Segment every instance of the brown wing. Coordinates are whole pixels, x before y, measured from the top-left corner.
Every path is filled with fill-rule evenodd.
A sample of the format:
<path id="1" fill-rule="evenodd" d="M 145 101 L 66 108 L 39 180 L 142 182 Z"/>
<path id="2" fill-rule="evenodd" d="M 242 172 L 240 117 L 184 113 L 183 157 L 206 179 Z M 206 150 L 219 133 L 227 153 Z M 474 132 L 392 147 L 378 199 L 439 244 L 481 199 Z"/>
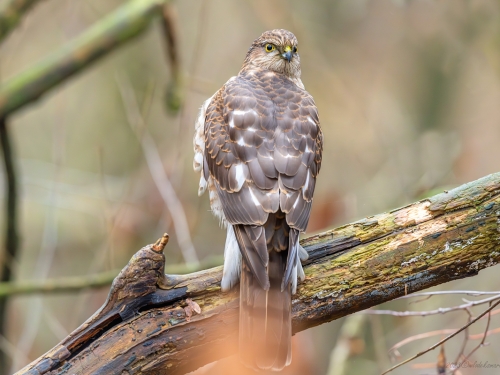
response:
<path id="1" fill-rule="evenodd" d="M 226 219 L 231 224 L 243 224 L 251 227 L 245 231 L 253 244 L 249 249 L 242 249 L 243 257 L 249 262 L 249 266 L 263 288 L 269 285 L 265 269 L 268 264 L 267 246 L 262 227 L 266 222 L 269 214 L 280 210 L 285 213 L 288 225 L 299 232 L 305 231 L 308 223 L 316 179 L 321 164 L 322 136 L 316 107 L 311 96 L 286 78 L 267 71 L 244 72 L 227 82 L 216 94 L 207 109 L 205 123 L 205 154 L 204 171 L 206 180 L 210 175 L 214 180 Z M 286 274 L 287 284 L 295 259 L 289 254 Z"/>

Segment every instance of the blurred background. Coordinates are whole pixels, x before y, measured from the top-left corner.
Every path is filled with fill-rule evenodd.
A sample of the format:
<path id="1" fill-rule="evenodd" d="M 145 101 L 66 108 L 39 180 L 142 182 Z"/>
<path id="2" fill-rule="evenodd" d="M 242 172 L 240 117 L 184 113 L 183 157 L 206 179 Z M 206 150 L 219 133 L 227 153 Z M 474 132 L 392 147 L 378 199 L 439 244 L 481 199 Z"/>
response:
<path id="1" fill-rule="evenodd" d="M 165 91 L 172 80 L 160 23 L 155 20 L 149 30 L 8 118 L 19 172 L 20 195 L 20 251 L 12 265 L 16 280 L 36 280 L 98 273 L 122 268 L 139 248 L 156 240 L 166 230 L 172 237 L 166 249 L 167 265 L 221 262 L 225 233 L 209 211 L 208 197 L 197 198 L 198 175 L 192 171 L 194 121 L 200 105 L 240 68 L 249 45 L 265 30 L 282 27 L 293 31 L 299 40 L 303 82 L 318 106 L 324 137 L 323 167 L 317 185 L 308 234 L 388 210 L 500 170 L 500 2 L 493 0 L 396 0 L 186 0 L 173 2 L 182 74 L 183 101 L 177 113 L 166 108 Z M 407 337 L 437 329 L 461 327 L 467 320 L 467 313 L 460 311 L 451 314 L 410 318 L 357 315 L 299 333 L 294 338 L 294 362 L 285 374 L 376 374 L 392 365 L 388 349 Z M 0 340 L 0 348 L 10 360 L 9 372 L 15 372 L 51 348 L 96 311 L 107 297 L 107 288 L 71 293 L 10 297 L 8 307 L 7 332 Z M 0 83 L 22 71 L 85 31 L 88 27 L 124 3 L 118 0 L 49 0 L 37 5 L 0 47 Z M 439 289 L 499 290 L 500 274 L 492 267 L 473 278 L 442 285 Z M 382 308 L 423 310 L 460 304 L 460 297 L 432 298 L 412 306 L 401 300 L 385 304 Z M 437 350 L 398 370 L 394 374 L 436 374 Z M 196 374 L 249 373 L 229 358 L 199 369 Z M 498 363 L 499 338 L 493 334 L 471 359 Z M 443 338 L 434 336 L 408 344 L 399 350 L 403 360 Z M 447 359 L 452 360 L 462 345 L 462 336 L 445 345 Z M 499 371 L 485 368 L 463 368 L 457 374 L 493 374 Z M 166 197 L 159 192 L 166 182 L 172 187 Z M 484 323 L 472 327 L 470 333 L 482 333 Z M 164 203 L 175 202 L 176 216 Z M 173 223 L 184 215 L 186 225 Z M 492 328 L 500 326 L 492 316 Z M 470 349 L 481 340 L 468 343 Z"/>

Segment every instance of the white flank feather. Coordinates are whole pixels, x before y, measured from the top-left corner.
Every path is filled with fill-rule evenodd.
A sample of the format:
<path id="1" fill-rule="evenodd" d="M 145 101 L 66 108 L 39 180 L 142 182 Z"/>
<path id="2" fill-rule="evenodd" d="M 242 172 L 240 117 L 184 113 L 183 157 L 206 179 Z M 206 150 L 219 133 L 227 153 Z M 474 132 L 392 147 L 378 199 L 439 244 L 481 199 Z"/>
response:
<path id="1" fill-rule="evenodd" d="M 223 274 L 221 284 L 221 289 L 225 292 L 230 290 L 234 285 L 238 283 L 240 277 L 241 265 L 241 255 L 238 243 L 235 235 L 234 230 L 232 225 L 228 224 L 227 229 L 227 234 L 225 247 L 224 254 L 224 261 Z"/>

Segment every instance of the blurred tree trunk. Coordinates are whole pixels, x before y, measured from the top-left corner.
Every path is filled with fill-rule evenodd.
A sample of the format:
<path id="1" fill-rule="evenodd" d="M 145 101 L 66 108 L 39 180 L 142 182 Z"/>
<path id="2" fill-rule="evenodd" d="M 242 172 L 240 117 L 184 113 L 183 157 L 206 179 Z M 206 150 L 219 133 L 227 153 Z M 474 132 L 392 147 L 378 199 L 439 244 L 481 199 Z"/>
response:
<path id="1" fill-rule="evenodd" d="M 13 266 L 18 255 L 19 242 L 17 225 L 18 221 L 18 192 L 16 171 L 14 154 L 12 142 L 9 134 L 7 122 L 5 118 L 0 118 L 0 142 L 4 165 L 5 179 L 5 188 L 4 243 L 2 255 L 3 261 L 0 277 L 0 282 L 4 283 L 12 281 L 13 276 Z M 7 322 L 7 310 L 8 296 L 0 297 L 0 337 L 6 336 Z M 7 375 L 8 357 L 6 353 L 0 350 L 0 375 Z"/>
<path id="2" fill-rule="evenodd" d="M 500 259 L 500 172 L 391 212 L 381 214 L 310 237 L 302 241 L 310 256 L 305 268 L 306 276 L 293 300 L 293 331 L 297 332 L 417 291 L 452 280 L 477 275 L 480 270 L 496 264 Z M 219 287 L 222 268 L 218 267 L 184 276 L 163 275 L 164 263 L 163 249 L 169 237 L 164 237 L 155 244 L 144 247 L 130 261 L 114 281 L 107 301 L 101 309 L 63 341 L 17 374 L 61 374 L 65 373 L 96 374 L 183 374 L 215 360 L 234 354 L 237 350 L 238 290 L 222 294 Z"/>

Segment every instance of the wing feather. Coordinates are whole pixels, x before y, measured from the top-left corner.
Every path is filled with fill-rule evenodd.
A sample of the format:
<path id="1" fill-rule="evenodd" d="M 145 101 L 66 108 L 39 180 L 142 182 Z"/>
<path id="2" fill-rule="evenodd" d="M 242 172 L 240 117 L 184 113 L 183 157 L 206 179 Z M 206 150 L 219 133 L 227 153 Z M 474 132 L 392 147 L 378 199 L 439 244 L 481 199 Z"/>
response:
<path id="1" fill-rule="evenodd" d="M 211 177 L 216 188 L 226 220 L 232 225 L 263 226 L 271 213 L 284 212 L 287 225 L 298 233 L 305 231 L 309 220 L 316 178 L 320 170 L 323 142 L 317 110 L 311 95 L 285 78 L 257 71 L 250 75 L 241 74 L 227 82 L 214 96 L 206 109 L 205 126 L 205 150 L 203 170 L 206 180 Z M 258 268 L 264 266 L 263 249 L 285 249 L 289 247 L 288 233 L 272 237 L 272 241 L 267 241 L 268 234 L 264 231 L 256 241 L 258 245 L 248 246 L 247 242 L 253 242 L 253 228 L 250 233 L 240 230 L 237 236 L 245 261 L 250 262 L 249 267 L 261 285 L 267 285 L 264 277 Z M 287 281 L 290 277 L 297 256 L 287 258 Z"/>

